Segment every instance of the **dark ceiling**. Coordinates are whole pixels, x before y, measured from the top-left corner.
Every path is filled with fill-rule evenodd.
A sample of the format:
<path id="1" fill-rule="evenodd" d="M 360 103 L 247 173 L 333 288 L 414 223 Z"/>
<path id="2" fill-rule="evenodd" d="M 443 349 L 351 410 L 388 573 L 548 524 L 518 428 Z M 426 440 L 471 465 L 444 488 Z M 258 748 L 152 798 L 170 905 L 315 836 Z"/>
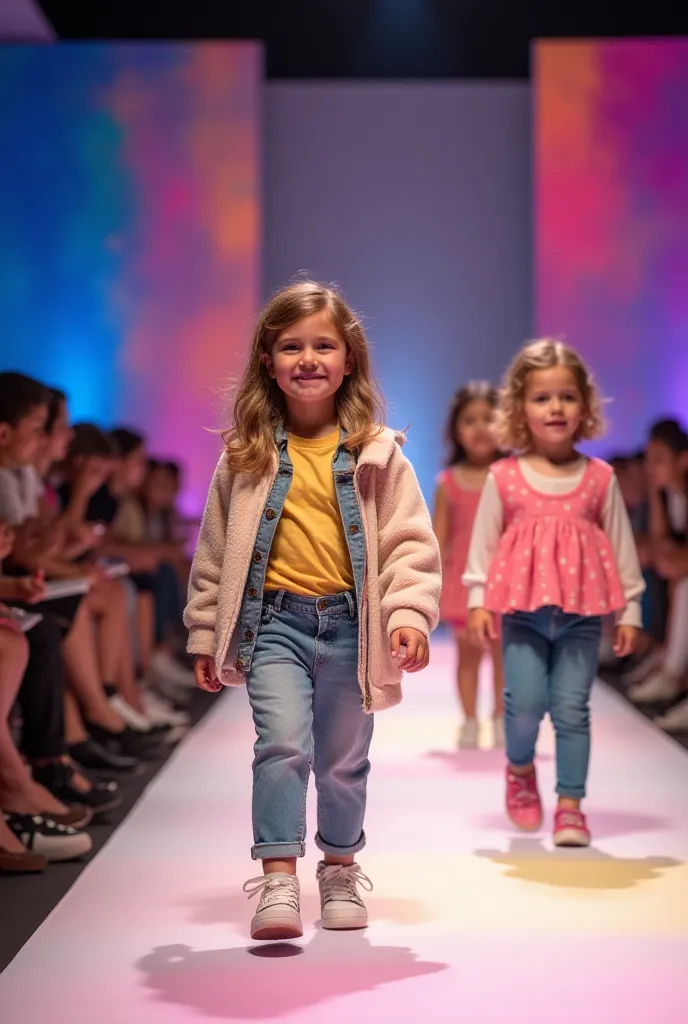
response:
<path id="1" fill-rule="evenodd" d="M 265 43 L 267 76 L 273 78 L 431 78 L 436 77 L 523 78 L 528 76 L 530 43 L 540 37 L 564 37 L 673 35 L 688 31 L 688 15 L 685 0 L 614 3 L 603 0 L 545 0 L 538 2 L 519 0 L 248 0 L 240 4 L 225 0 L 89 0 L 42 0 L 40 5 L 62 39 L 259 39 Z"/>

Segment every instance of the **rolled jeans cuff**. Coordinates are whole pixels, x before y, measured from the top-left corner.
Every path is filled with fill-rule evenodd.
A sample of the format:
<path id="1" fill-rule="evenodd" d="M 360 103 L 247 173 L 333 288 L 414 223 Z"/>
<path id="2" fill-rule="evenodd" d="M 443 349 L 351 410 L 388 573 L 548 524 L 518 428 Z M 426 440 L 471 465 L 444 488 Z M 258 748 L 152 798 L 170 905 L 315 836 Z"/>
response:
<path id="1" fill-rule="evenodd" d="M 265 843 L 255 844 L 251 850 L 251 855 L 253 860 L 298 858 L 305 856 L 305 844 L 302 842 L 282 842 L 278 843 Z"/>
<path id="2" fill-rule="evenodd" d="M 317 847 L 326 854 L 338 857 L 344 857 L 355 854 L 365 847 L 366 843 L 366 837 L 363 830 L 358 840 L 355 844 L 344 847 L 331 845 L 324 841 L 320 833 L 316 833 L 314 841 Z"/>

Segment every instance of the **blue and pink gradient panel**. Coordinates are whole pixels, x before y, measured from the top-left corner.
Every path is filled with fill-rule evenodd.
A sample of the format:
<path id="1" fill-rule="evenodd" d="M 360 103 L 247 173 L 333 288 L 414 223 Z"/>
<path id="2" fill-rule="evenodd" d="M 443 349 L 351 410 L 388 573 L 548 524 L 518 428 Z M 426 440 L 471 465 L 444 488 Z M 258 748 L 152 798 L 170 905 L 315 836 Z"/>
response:
<path id="1" fill-rule="evenodd" d="M 535 168 L 536 332 L 563 335 L 587 357 L 607 396 L 613 400 L 607 409 L 612 428 L 603 447 L 628 448 L 642 443 L 649 419 L 674 413 L 688 420 L 688 39 L 542 42 L 534 50 Z"/>
<path id="2" fill-rule="evenodd" d="M 143 428 L 155 453 L 178 457 L 186 469 L 185 506 L 192 513 L 201 508 L 221 441 L 205 429 L 219 426 L 223 384 L 241 370 L 260 296 L 260 141 L 259 100 L 262 71 L 261 47 L 250 43 L 205 44 L 101 44 L 11 47 L 0 50 L 0 117 L 3 155 L 0 161 L 0 308 L 2 312 L 2 367 L 21 370 L 69 391 L 73 419 L 90 419 L 106 426 L 122 423 Z"/>

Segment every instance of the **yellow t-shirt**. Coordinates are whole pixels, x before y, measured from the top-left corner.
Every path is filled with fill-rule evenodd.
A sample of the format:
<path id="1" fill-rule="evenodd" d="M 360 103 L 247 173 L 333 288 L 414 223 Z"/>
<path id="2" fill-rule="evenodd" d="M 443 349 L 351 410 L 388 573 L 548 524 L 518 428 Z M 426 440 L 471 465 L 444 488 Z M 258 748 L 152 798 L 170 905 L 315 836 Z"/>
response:
<path id="1" fill-rule="evenodd" d="M 293 466 L 293 478 L 273 541 L 266 574 L 265 590 L 282 590 L 305 596 L 325 596 L 354 590 L 354 581 L 352 567 L 334 484 L 332 463 L 339 441 L 339 430 L 324 438 L 307 439 L 288 434 L 288 450 Z"/>

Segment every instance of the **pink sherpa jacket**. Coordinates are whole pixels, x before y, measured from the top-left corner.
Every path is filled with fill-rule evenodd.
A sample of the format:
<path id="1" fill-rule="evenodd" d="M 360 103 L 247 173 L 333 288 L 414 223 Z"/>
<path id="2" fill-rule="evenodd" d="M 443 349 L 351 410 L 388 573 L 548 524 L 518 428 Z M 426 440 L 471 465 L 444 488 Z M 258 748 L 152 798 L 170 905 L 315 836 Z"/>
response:
<path id="1" fill-rule="evenodd" d="M 362 515 L 366 544 L 366 570 L 359 631 L 359 678 L 365 711 L 374 712 L 396 705 L 401 699 L 401 673 L 390 653 L 390 635 L 399 627 L 414 627 L 428 636 L 438 623 L 442 565 L 430 518 L 412 466 L 400 449 L 405 437 L 386 428 L 362 448 L 355 471 L 354 484 Z M 189 631 L 188 652 L 213 656 L 221 680 L 225 685 L 239 685 L 245 680 L 233 665 L 237 625 L 259 523 L 277 472 L 278 458 L 276 452 L 273 472 L 261 479 L 231 472 L 224 455 L 220 458 L 210 488 L 192 568 L 184 620 Z"/>

